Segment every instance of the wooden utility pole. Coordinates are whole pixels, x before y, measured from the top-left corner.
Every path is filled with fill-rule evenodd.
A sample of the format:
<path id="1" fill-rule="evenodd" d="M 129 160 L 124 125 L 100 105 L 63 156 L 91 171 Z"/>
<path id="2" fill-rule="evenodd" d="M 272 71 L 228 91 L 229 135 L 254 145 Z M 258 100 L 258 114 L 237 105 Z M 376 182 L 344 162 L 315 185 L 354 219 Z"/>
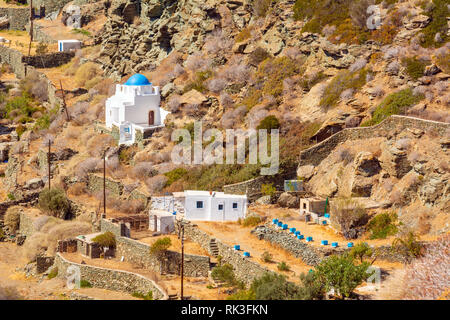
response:
<path id="1" fill-rule="evenodd" d="M 103 199 L 104 213 L 104 217 L 106 217 L 106 152 L 107 150 L 104 151 L 103 164 Z"/>
<path id="2" fill-rule="evenodd" d="M 51 187 L 51 141 L 52 140 L 48 139 L 48 171 L 48 181 L 49 191 Z"/>
<path id="3" fill-rule="evenodd" d="M 31 52 L 31 46 L 33 39 L 33 20 L 34 16 L 33 11 L 33 0 L 30 0 L 30 41 L 29 45 L 28 56 L 30 56 Z"/>
<path id="4" fill-rule="evenodd" d="M 180 300 L 183 300 L 184 293 L 183 289 L 184 289 L 183 285 L 184 275 L 184 225 L 181 225 L 181 289 Z"/>
<path id="5" fill-rule="evenodd" d="M 65 95 L 61 80 L 59 80 L 60 84 L 61 91 L 63 100 L 63 107 L 65 110 L 67 122 L 68 121 L 70 120 L 70 118 L 66 104 L 65 97 Z"/>

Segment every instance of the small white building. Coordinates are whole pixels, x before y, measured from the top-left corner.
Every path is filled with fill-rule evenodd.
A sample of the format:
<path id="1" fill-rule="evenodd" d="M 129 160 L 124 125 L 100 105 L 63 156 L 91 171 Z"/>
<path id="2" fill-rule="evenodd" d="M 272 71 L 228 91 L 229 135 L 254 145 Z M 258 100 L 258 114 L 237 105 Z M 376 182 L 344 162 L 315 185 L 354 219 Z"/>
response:
<path id="1" fill-rule="evenodd" d="M 82 41 L 78 40 L 58 40 L 58 52 L 66 52 L 75 51 L 82 48 Z"/>
<path id="2" fill-rule="evenodd" d="M 125 84 L 116 84 L 116 94 L 107 99 L 105 106 L 105 123 L 108 128 L 117 127 L 120 133 L 120 137 L 119 144 L 123 144 L 130 145 L 134 143 L 136 138 L 136 131 L 140 131 L 145 138 L 147 133 L 159 128 L 164 127 L 164 120 L 169 113 L 160 107 L 160 96 L 159 87 L 153 86 L 145 76 L 141 74 L 135 74 L 129 78 Z"/>
<path id="3" fill-rule="evenodd" d="M 169 234 L 175 231 L 175 227 L 174 223 L 175 219 L 175 215 L 170 212 L 162 210 L 150 210 L 149 215 L 149 230 L 163 234 Z"/>
<path id="4" fill-rule="evenodd" d="M 152 197 L 151 209 L 165 210 L 169 212 L 176 212 L 177 218 L 181 216 L 190 221 L 237 221 L 239 218 L 244 219 L 246 215 L 248 202 L 246 195 L 242 195 L 226 194 L 222 192 L 216 192 L 187 190 L 183 192 L 175 192 L 172 196 L 158 197 Z"/>

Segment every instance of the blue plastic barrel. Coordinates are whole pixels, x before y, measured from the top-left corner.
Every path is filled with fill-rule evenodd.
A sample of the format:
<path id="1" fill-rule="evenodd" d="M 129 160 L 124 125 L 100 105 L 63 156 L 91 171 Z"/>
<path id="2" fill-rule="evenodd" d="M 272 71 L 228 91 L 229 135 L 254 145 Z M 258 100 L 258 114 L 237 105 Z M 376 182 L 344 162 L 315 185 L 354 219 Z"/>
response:
<path id="1" fill-rule="evenodd" d="M 325 221 L 324 219 L 322 222 L 323 225 L 326 225 L 327 223 L 326 219 Z"/>
<path id="2" fill-rule="evenodd" d="M 301 234 L 300 231 L 295 231 L 294 235 L 295 233 L 295 236 L 297 236 Z"/>
<path id="3" fill-rule="evenodd" d="M 322 240 L 321 243 L 323 245 L 328 245 L 328 240 Z"/>
<path id="4" fill-rule="evenodd" d="M 278 221 L 277 225 L 280 227 L 282 227 L 283 224 L 282 221 Z"/>
<path id="5" fill-rule="evenodd" d="M 330 218 L 330 214 L 329 213 L 325 213 L 327 214 L 324 214 L 325 219 L 326 218 Z"/>
<path id="6" fill-rule="evenodd" d="M 250 257 L 250 253 L 248 252 L 244 252 L 243 255 L 245 257 Z"/>
<path id="7" fill-rule="evenodd" d="M 338 242 L 334 242 L 330 245 L 335 248 L 338 247 Z"/>
<path id="8" fill-rule="evenodd" d="M 310 236 L 306 238 L 307 243 L 308 242 L 310 242 L 314 239 Z"/>
<path id="9" fill-rule="evenodd" d="M 300 240 L 304 239 L 304 235 L 301 235 L 301 234 L 296 237 Z"/>
<path id="10" fill-rule="evenodd" d="M 241 250 L 240 249 L 240 245 L 234 245 L 234 249 L 237 251 Z"/>
<path id="11" fill-rule="evenodd" d="M 349 248 L 353 247 L 353 242 L 348 242 L 347 247 Z"/>
<path id="12" fill-rule="evenodd" d="M 292 227 L 294 228 L 290 228 L 290 232 L 293 233 L 297 232 L 296 231 L 296 228 Z"/>
<path id="13" fill-rule="evenodd" d="M 172 215 L 176 215 L 176 211 L 175 210 L 172 214 Z"/>
<path id="14" fill-rule="evenodd" d="M 274 222 L 272 223 L 276 225 L 278 223 L 278 219 L 273 219 L 272 221 Z"/>

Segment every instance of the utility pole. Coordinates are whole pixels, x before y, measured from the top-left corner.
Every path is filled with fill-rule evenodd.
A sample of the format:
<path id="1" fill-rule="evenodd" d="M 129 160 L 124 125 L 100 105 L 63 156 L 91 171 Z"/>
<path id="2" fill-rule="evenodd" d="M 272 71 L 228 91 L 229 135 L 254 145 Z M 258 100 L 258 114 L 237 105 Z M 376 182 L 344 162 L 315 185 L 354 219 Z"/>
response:
<path id="1" fill-rule="evenodd" d="M 103 160 L 103 199 L 104 213 L 104 217 L 106 217 L 106 152 L 107 150 L 105 148 Z"/>
<path id="2" fill-rule="evenodd" d="M 48 181 L 49 191 L 51 187 L 51 141 L 52 140 L 48 139 L 48 171 Z"/>
<path id="3" fill-rule="evenodd" d="M 33 11 L 33 0 L 30 0 L 30 39 L 28 55 L 29 57 L 31 53 L 31 46 L 33 39 L 33 20 L 34 16 Z"/>
<path id="4" fill-rule="evenodd" d="M 184 268 L 184 225 L 181 225 L 181 291 L 180 300 L 183 300 L 184 293 L 183 291 L 184 287 L 183 289 Z"/>

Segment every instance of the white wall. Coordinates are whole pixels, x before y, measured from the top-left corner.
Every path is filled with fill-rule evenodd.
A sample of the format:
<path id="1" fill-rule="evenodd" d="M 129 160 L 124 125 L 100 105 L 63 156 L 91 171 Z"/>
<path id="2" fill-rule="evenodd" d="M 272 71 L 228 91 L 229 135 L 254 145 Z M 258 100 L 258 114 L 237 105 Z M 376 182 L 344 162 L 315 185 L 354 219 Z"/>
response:
<path id="1" fill-rule="evenodd" d="M 208 196 L 193 195 L 186 197 L 185 210 L 185 217 L 187 220 L 208 221 L 236 221 L 240 218 L 245 218 L 246 212 L 246 199 L 238 198 L 232 198 L 226 197 L 224 198 Z M 197 201 L 204 201 L 203 209 L 197 209 Z M 233 209 L 233 203 L 237 203 L 238 207 L 237 209 Z M 219 204 L 223 204 L 223 210 L 219 210 Z"/>

